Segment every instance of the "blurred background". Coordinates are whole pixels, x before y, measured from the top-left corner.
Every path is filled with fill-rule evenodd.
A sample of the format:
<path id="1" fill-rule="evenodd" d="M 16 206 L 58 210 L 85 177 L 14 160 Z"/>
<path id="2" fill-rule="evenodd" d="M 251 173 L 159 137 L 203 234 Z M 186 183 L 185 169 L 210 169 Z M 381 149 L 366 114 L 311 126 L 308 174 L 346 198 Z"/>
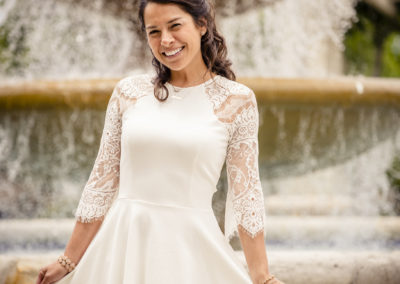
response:
<path id="1" fill-rule="evenodd" d="M 266 244 L 275 273 L 288 283 L 400 283 L 400 268 L 397 263 L 400 256 L 400 103 L 400 0 L 215 0 L 217 26 L 226 39 L 228 54 L 239 81 L 255 90 L 260 114 L 260 152 L 259 163 L 267 213 Z M 124 76 L 142 73 L 152 73 L 151 54 L 137 21 L 137 0 L 0 0 L 0 283 L 30 283 L 38 263 L 44 262 L 64 248 L 73 227 L 73 215 L 97 154 L 108 99 L 117 81 Z M 227 185 L 224 167 L 213 201 L 213 208 L 222 230 Z M 240 254 L 240 242 L 235 238 L 231 244 Z M 29 259 L 27 266 L 19 265 L 22 260 Z M 321 270 L 314 269 L 317 262 Z"/>

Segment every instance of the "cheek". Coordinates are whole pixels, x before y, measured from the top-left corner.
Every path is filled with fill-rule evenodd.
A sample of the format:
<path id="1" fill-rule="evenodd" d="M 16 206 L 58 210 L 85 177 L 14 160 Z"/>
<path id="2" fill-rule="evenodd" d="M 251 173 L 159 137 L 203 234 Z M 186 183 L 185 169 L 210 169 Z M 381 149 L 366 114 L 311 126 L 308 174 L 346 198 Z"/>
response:
<path id="1" fill-rule="evenodd" d="M 197 45 L 199 44 L 201 40 L 199 36 L 198 38 L 196 35 L 197 31 L 195 30 L 193 31 L 191 32 L 193 33 L 187 33 L 184 38 L 186 38 L 188 42 L 190 42 L 193 46 L 193 44 Z"/>
<path id="2" fill-rule="evenodd" d="M 149 39 L 148 41 L 148 45 L 153 53 L 157 53 L 157 44 L 156 40 L 152 39 Z"/>

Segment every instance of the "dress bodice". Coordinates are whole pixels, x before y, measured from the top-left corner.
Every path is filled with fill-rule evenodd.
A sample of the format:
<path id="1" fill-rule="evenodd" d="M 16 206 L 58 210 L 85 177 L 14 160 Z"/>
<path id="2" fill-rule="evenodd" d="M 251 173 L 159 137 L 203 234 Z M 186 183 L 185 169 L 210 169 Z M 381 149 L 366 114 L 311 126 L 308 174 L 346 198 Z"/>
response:
<path id="1" fill-rule="evenodd" d="M 75 214 L 77 219 L 83 223 L 104 218 L 116 197 L 141 200 L 163 205 L 210 210 L 212 204 L 211 200 L 225 161 L 228 180 L 228 191 L 225 214 L 225 235 L 228 239 L 234 235 L 240 225 L 253 237 L 264 229 L 265 219 L 264 200 L 258 170 L 258 113 L 256 99 L 253 91 L 244 85 L 218 75 L 204 83 L 193 87 L 181 88 L 166 84 L 169 94 L 167 101 L 161 102 L 155 98 L 150 74 L 126 77 L 117 83 L 107 107 L 105 122 L 98 155 Z"/>
<path id="2" fill-rule="evenodd" d="M 215 116 L 211 106 L 204 94 L 204 85 L 194 88 L 182 89 L 177 94 L 173 94 L 173 89 L 169 85 L 170 96 L 165 103 L 159 103 L 151 91 L 126 109 L 122 116 L 120 187 L 119 196 L 139 199 L 169 205 L 211 209 L 211 199 L 216 187 L 225 158 L 228 135 L 225 128 Z"/>

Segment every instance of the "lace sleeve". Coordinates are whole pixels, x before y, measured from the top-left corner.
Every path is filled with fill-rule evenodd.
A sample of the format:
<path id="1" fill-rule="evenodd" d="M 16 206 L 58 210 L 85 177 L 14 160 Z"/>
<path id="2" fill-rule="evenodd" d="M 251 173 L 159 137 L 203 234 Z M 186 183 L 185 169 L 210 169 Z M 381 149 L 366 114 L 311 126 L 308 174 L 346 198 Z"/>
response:
<path id="1" fill-rule="evenodd" d="M 230 128 L 230 136 L 227 149 L 226 162 L 226 167 L 228 183 L 228 189 L 225 216 L 225 235 L 229 241 L 234 235 L 238 235 L 238 228 L 239 224 L 253 239 L 260 232 L 264 232 L 265 217 L 264 197 L 259 176 L 258 161 L 258 135 L 259 117 L 256 99 L 254 92 L 251 89 L 250 94 L 238 96 L 232 100 L 231 106 L 234 112 Z"/>
<path id="2" fill-rule="evenodd" d="M 76 220 L 85 223 L 89 223 L 98 220 L 102 220 L 111 206 L 119 186 L 120 148 L 121 126 L 121 118 L 119 94 L 119 86 L 117 85 L 113 91 L 106 110 L 105 121 L 98 154 L 88 180 L 83 190 L 75 215 Z"/>

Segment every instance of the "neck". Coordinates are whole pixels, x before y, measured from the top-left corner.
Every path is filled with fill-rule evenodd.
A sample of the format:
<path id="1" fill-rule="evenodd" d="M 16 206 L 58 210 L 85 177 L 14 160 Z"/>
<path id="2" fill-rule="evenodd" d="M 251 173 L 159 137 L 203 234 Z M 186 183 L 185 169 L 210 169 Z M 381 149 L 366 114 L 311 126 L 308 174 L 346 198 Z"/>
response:
<path id="1" fill-rule="evenodd" d="M 171 70 L 171 76 L 170 83 L 176 86 L 183 87 L 188 87 L 200 84 L 210 79 L 216 75 L 212 73 L 206 68 L 204 62 L 201 68 L 196 68 L 196 70 L 183 70 L 175 71 Z"/>

